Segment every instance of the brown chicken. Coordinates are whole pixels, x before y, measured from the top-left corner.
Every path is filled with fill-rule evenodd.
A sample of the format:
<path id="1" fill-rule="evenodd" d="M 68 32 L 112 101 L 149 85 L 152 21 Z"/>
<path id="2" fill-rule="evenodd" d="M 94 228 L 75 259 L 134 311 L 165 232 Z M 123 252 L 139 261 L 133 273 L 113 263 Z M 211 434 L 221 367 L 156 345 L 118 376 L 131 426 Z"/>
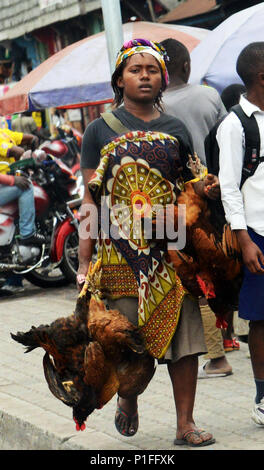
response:
<path id="1" fill-rule="evenodd" d="M 220 230 L 212 222 L 212 211 L 210 210 L 208 201 L 197 195 L 194 189 L 192 182 L 186 184 L 184 189 L 180 194 L 177 200 L 178 204 L 186 204 L 186 245 L 184 249 L 180 251 L 174 250 L 169 250 L 169 255 L 172 262 L 183 285 L 187 291 L 196 297 L 205 296 L 211 308 L 218 318 L 223 318 L 231 310 L 235 308 L 242 279 L 242 269 L 241 254 L 237 239 L 235 235 L 231 230 L 229 225 L 225 224 Z M 174 210 L 175 223 L 177 223 L 178 219 L 178 208 L 176 204 Z M 213 203 L 209 205 L 213 207 Z"/>
<path id="2" fill-rule="evenodd" d="M 33 327 L 27 332 L 19 332 L 15 335 L 11 334 L 12 339 L 28 347 L 25 352 L 29 352 L 38 347 L 42 347 L 46 352 L 43 359 L 43 365 L 45 377 L 51 392 L 59 399 L 72 408 L 77 431 L 85 429 L 85 420 L 95 409 L 101 408 L 117 393 L 124 399 L 144 391 L 155 372 L 154 360 L 147 352 L 139 329 L 134 326 L 117 310 L 107 310 L 104 303 L 100 297 L 100 260 L 94 267 L 90 266 L 83 289 L 77 300 L 75 312 L 68 317 L 58 319 L 49 325 Z"/>

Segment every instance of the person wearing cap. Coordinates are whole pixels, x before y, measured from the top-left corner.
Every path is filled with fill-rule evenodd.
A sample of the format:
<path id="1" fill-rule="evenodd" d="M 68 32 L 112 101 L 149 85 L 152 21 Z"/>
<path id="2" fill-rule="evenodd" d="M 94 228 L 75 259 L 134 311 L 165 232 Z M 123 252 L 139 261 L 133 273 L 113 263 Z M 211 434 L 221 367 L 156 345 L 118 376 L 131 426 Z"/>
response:
<path id="1" fill-rule="evenodd" d="M 124 44 L 118 55 L 115 70 L 112 76 L 112 85 L 115 95 L 113 112 L 102 116 L 88 125 L 83 138 L 81 164 L 85 187 L 85 193 L 81 210 L 81 219 L 79 235 L 79 266 L 76 285 L 81 289 L 94 251 L 96 240 L 97 216 L 96 209 L 109 211 L 111 223 L 109 233 L 103 222 L 99 227 L 99 237 L 97 243 L 98 258 L 102 259 L 102 288 L 107 287 L 107 302 L 110 308 L 116 308 L 141 329 L 148 352 L 157 359 L 159 363 L 167 364 L 173 390 L 177 419 L 175 445 L 205 446 L 216 442 L 211 434 L 197 427 L 193 417 L 199 355 L 206 352 L 201 318 L 198 301 L 187 295 L 170 262 L 165 241 L 146 238 L 141 230 L 145 214 L 149 217 L 148 208 L 154 209 L 156 203 L 165 207 L 174 203 L 178 194 L 177 183 L 192 180 L 193 176 L 188 167 L 188 155 L 193 152 L 192 140 L 188 131 L 181 121 L 162 112 L 162 94 L 168 84 L 165 50 L 159 44 L 143 39 L 135 39 Z M 116 429 L 124 436 L 133 436 L 137 431 L 139 423 L 137 395 L 128 400 L 118 397 L 115 419 Z M 214 198 L 220 192 L 216 179 L 209 174 L 203 181 L 199 180 L 194 184 L 198 194 Z M 115 211 L 116 206 L 122 208 L 121 214 Z M 106 210 L 102 203 L 106 200 L 108 205 Z"/>

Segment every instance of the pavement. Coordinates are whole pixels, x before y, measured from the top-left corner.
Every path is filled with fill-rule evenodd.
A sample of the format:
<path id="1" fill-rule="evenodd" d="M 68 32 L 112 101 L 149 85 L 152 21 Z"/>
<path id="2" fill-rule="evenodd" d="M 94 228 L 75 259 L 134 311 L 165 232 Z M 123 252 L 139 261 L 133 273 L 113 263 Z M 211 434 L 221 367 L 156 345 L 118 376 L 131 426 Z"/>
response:
<path id="1" fill-rule="evenodd" d="M 136 435 L 129 438 L 121 436 L 116 430 L 114 424 L 114 417 L 116 406 L 116 396 L 102 409 L 94 411 L 86 423 L 86 430 L 77 432 L 72 417 L 72 410 L 54 397 L 49 390 L 44 377 L 42 365 L 43 350 L 37 349 L 25 355 L 23 346 L 13 341 L 10 336 L 10 332 L 24 331 L 44 323 L 49 323 L 60 316 L 67 316 L 72 313 L 76 300 L 76 291 L 74 285 L 64 288 L 42 289 L 25 282 L 25 292 L 0 299 L 0 450 L 56 450 L 125 451 L 139 452 L 146 451 L 163 451 L 175 453 L 173 442 L 176 434 L 176 422 L 173 396 L 166 365 L 158 365 L 154 377 L 146 390 L 139 398 L 140 425 Z M 194 417 L 197 425 L 211 432 L 216 440 L 215 444 L 198 449 L 203 451 L 218 450 L 264 450 L 264 429 L 256 425 L 251 419 L 251 411 L 255 394 L 255 386 L 252 374 L 247 344 L 242 342 L 240 350 L 228 353 L 227 357 L 234 371 L 230 376 L 198 380 Z M 194 450 L 186 446 L 178 446 L 176 450 Z M 205 360 L 203 356 L 199 358 L 201 365 Z"/>

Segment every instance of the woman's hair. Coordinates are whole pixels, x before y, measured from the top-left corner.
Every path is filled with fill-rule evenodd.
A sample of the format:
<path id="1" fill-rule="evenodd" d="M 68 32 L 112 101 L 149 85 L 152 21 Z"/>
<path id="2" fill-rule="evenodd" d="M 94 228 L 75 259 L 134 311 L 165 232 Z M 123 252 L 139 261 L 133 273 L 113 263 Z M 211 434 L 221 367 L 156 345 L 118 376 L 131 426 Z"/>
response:
<path id="1" fill-rule="evenodd" d="M 261 71 L 264 71 L 264 42 L 255 42 L 251 43 L 242 50 L 238 57 L 236 67 L 237 72 L 247 88 L 251 88 L 254 83 L 258 73 Z"/>
<path id="2" fill-rule="evenodd" d="M 117 108 L 118 107 L 122 104 L 123 100 L 123 88 L 118 87 L 117 82 L 119 77 L 122 77 L 124 68 L 125 68 L 127 61 L 129 57 L 125 59 L 124 59 L 120 64 L 115 70 L 112 75 L 111 84 L 114 94 L 113 108 Z M 154 105 L 159 111 L 163 112 L 162 101 L 162 93 L 165 89 L 166 87 L 166 83 L 161 69 L 160 64 L 158 64 L 160 68 L 162 81 L 162 85 L 160 90 L 159 93 L 155 99 L 154 104 Z"/>

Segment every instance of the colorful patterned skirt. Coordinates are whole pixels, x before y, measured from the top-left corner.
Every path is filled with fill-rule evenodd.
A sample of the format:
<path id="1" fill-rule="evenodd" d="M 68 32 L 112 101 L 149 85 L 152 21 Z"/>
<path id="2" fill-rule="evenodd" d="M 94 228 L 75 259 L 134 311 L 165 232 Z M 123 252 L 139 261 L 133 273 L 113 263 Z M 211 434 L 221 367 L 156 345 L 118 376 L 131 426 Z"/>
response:
<path id="1" fill-rule="evenodd" d="M 175 203 L 177 193 L 176 182 L 180 175 L 180 163 L 177 139 L 165 134 L 150 132 L 132 132 L 116 139 L 102 149 L 100 164 L 88 185 L 100 209 L 99 220 L 101 214 L 100 235 L 98 245 L 98 256 L 102 258 L 102 287 L 107 290 L 109 298 L 114 299 L 125 297 L 138 297 L 138 323 L 144 336 L 147 348 L 154 357 L 161 358 L 165 355 L 177 327 L 185 292 L 168 256 L 165 245 L 145 237 L 143 226 L 147 218 L 151 221 L 156 207 Z M 109 214 L 109 228 L 105 222 Z"/>

